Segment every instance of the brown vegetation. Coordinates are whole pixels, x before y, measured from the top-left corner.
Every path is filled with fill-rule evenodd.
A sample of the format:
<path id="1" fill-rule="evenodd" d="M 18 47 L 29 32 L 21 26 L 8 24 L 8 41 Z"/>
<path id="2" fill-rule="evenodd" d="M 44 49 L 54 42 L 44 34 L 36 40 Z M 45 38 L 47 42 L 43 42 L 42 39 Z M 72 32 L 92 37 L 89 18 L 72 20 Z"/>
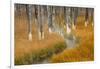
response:
<path id="1" fill-rule="evenodd" d="M 79 17 L 77 23 L 77 27 L 75 31 L 74 30 L 74 34 L 77 35 L 75 36 L 80 38 L 80 41 L 78 45 L 77 43 L 77 47 L 72 49 L 67 49 L 65 50 L 61 53 L 57 55 L 54 55 L 51 60 L 53 63 L 64 62 L 71 62 L 86 61 L 93 61 L 94 59 L 94 28 L 93 28 L 91 23 L 89 23 L 89 24 L 86 28 L 84 25 L 84 18 L 83 21 L 81 17 Z"/>

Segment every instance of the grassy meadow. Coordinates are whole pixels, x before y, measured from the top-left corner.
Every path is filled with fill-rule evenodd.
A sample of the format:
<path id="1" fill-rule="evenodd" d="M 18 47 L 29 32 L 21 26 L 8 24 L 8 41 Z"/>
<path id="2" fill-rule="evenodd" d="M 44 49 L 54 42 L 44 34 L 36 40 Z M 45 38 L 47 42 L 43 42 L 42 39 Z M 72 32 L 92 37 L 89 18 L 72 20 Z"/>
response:
<path id="1" fill-rule="evenodd" d="M 93 28 L 92 24 L 90 20 L 89 23 L 87 27 L 84 26 L 84 18 L 83 16 L 79 16 L 77 20 L 77 21 L 76 29 L 71 31 L 75 36 L 79 38 L 79 42 L 74 48 L 68 49 L 65 42 L 64 43 L 64 38 L 62 38 L 59 34 L 55 33 L 54 32 L 50 34 L 48 31 L 48 29 L 47 24 L 45 24 L 44 29 L 45 33 L 44 31 L 44 36 L 45 36 L 43 40 L 39 40 L 38 36 L 37 25 L 36 26 L 35 21 L 33 18 L 32 29 L 32 41 L 29 41 L 28 38 L 28 21 L 26 15 L 22 15 L 26 13 L 25 12 L 22 12 L 24 13 L 20 16 L 19 16 L 15 14 L 15 25 L 14 23 L 15 30 L 14 28 L 15 42 L 14 53 L 15 53 L 14 57 L 15 65 L 19 65 L 36 64 L 53 63 L 71 62 L 90 61 L 93 61 L 94 59 L 94 26 Z M 46 21 L 47 21 L 46 19 L 45 23 Z"/>

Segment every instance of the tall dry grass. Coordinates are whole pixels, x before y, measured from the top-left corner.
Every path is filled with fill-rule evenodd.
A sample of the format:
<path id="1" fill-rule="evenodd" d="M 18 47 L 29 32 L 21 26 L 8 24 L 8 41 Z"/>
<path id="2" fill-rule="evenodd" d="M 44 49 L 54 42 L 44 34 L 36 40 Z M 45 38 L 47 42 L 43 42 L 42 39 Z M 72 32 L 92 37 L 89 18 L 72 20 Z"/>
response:
<path id="1" fill-rule="evenodd" d="M 15 40 L 15 57 L 14 55 L 15 59 L 15 65 L 29 64 L 38 63 L 45 59 L 46 58 L 50 57 L 50 56 L 59 52 L 63 50 L 64 48 L 65 50 L 64 39 L 61 37 L 59 37 L 61 36 L 55 33 L 50 34 L 48 31 L 48 28 L 46 24 L 44 30 L 45 31 L 44 34 L 45 36 L 43 40 L 39 40 L 38 35 L 38 31 L 36 23 L 33 22 L 35 22 L 33 18 L 32 25 L 32 41 L 29 41 L 28 38 L 28 24 L 27 17 L 25 15 L 21 16 L 16 16 L 15 14 L 15 33 L 14 31 L 15 37 L 14 36 Z"/>
<path id="2" fill-rule="evenodd" d="M 67 49 L 65 50 L 61 53 L 57 55 L 52 56 L 51 61 L 51 62 L 55 63 L 62 62 L 72 62 L 87 61 L 93 61 L 94 59 L 94 27 L 92 27 L 92 23 L 90 22 L 86 28 L 84 25 L 84 21 L 85 23 L 84 18 L 78 17 L 77 23 L 76 30 L 73 31 L 73 32 L 75 36 L 80 38 L 79 44 L 77 44 L 76 48 L 71 49 Z"/>

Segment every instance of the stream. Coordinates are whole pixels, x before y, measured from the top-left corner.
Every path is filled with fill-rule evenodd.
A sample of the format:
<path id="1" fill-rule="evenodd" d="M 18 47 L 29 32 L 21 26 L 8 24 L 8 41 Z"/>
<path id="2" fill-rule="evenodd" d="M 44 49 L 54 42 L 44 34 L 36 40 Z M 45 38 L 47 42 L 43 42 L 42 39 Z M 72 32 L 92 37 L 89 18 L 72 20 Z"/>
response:
<path id="1" fill-rule="evenodd" d="M 79 39 L 75 36 L 72 34 L 67 35 L 62 28 L 59 28 L 56 24 L 55 27 L 53 30 L 53 32 L 55 32 L 59 34 L 59 36 L 60 34 L 62 38 L 63 37 L 66 44 L 66 48 L 63 50 L 67 49 L 71 49 L 76 47 L 76 43 L 77 45 L 79 43 Z M 45 64 L 50 63 L 50 59 L 52 56 L 51 54 L 51 56 L 46 59 L 45 59 L 41 62 L 38 63 L 40 64 Z M 63 52 L 62 50 L 60 53 Z M 58 52 L 58 54 L 59 54 L 59 53 Z M 56 54 L 55 53 L 55 55 L 56 55 Z"/>

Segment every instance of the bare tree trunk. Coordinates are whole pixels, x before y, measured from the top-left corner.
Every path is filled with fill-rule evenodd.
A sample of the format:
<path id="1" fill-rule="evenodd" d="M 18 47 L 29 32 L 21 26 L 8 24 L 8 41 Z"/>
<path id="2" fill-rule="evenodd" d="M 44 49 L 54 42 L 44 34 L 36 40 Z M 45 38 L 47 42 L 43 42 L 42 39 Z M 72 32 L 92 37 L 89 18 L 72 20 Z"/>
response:
<path id="1" fill-rule="evenodd" d="M 89 17 L 89 10 L 90 9 L 86 8 L 85 19 L 85 26 L 86 28 L 88 23 Z"/>
<path id="2" fill-rule="evenodd" d="M 28 36 L 29 40 L 32 40 L 32 5 L 28 5 L 27 4 L 26 9 L 28 20 L 29 24 L 28 22 Z"/>
<path id="3" fill-rule="evenodd" d="M 71 12 L 72 10 L 72 29 L 76 30 L 74 29 L 76 29 L 76 25 L 75 27 L 76 23 L 78 14 L 78 8 L 74 7 L 75 8 L 72 8 Z"/>
<path id="4" fill-rule="evenodd" d="M 66 24 L 67 34 L 70 34 L 71 32 L 71 20 L 70 16 L 71 8 L 70 7 L 66 7 L 65 10 L 65 20 Z"/>
<path id="5" fill-rule="evenodd" d="M 52 22 L 53 24 L 52 19 L 52 9 L 53 11 L 52 6 L 47 6 L 48 18 L 48 25 L 49 31 L 51 34 L 52 31 L 53 25 Z"/>
<path id="6" fill-rule="evenodd" d="M 38 25 L 39 31 L 38 29 L 39 33 L 39 40 L 44 39 L 44 34 L 43 30 L 44 20 L 44 11 L 43 6 L 38 6 Z"/>
<path id="7" fill-rule="evenodd" d="M 94 10 L 95 9 L 91 8 L 91 17 L 92 27 L 94 24 Z"/>

